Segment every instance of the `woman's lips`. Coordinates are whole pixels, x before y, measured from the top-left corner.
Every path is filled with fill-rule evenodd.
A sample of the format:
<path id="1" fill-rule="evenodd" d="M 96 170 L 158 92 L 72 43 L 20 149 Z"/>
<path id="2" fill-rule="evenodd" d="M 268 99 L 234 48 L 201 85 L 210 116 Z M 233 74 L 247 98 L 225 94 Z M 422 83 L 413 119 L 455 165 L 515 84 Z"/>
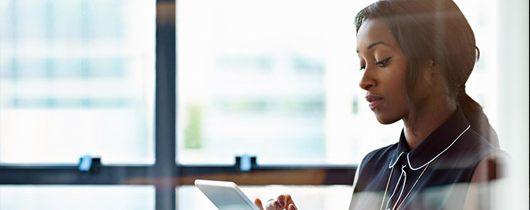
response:
<path id="1" fill-rule="evenodd" d="M 378 96 L 372 95 L 368 95 L 367 94 L 366 99 L 369 103 L 370 110 L 371 108 L 372 110 L 378 106 L 383 99 L 383 98 Z"/>

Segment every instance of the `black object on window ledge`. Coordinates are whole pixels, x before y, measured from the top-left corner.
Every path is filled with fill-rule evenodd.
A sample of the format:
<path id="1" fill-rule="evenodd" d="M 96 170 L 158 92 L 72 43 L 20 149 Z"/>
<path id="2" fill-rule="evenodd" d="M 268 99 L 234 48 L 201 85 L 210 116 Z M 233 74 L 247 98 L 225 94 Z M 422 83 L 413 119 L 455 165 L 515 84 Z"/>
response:
<path id="1" fill-rule="evenodd" d="M 257 167 L 257 157 L 255 156 L 243 155 L 241 156 L 236 156 L 236 160 L 235 165 L 238 171 L 248 172 L 252 170 L 256 165 Z"/>
<path id="2" fill-rule="evenodd" d="M 101 158 L 99 157 L 92 157 L 88 155 L 86 155 L 81 157 L 80 158 L 78 168 L 80 172 L 87 173 L 97 173 L 101 167 Z"/>

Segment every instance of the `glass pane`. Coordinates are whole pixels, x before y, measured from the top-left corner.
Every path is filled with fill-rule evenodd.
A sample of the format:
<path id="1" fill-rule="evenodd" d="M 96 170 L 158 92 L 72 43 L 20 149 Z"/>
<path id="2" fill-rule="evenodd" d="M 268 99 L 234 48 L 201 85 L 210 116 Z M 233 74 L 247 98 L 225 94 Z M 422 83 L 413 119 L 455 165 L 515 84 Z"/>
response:
<path id="1" fill-rule="evenodd" d="M 155 188 L 151 186 L 82 186 L 84 187 L 74 186 L 0 186 L 0 209 L 13 210 L 32 210 L 36 209 L 47 210 L 69 210 L 73 209 L 80 210 L 91 210 L 95 209 L 104 210 L 127 209 L 132 210 L 155 210 Z"/>
<path id="2" fill-rule="evenodd" d="M 68 0 L 46 1 L 24 0 L 4 0 L 0 6 L 0 163 L 27 163 L 31 164 L 50 163 L 77 163 L 80 155 L 100 156 L 103 163 L 138 163 L 147 164 L 154 163 L 153 117 L 154 103 L 155 1 L 133 0 L 129 1 L 113 0 Z"/>
<path id="3" fill-rule="evenodd" d="M 285 192 L 290 193 L 299 210 L 300 209 L 309 210 L 323 210 L 344 209 L 348 209 L 352 193 L 352 186 L 265 186 L 261 187 L 253 186 L 242 186 L 241 189 L 252 201 L 256 198 L 260 198 L 264 203 L 271 198 L 275 198 Z M 217 209 L 205 195 L 195 186 L 182 186 L 177 189 L 178 198 L 177 203 L 177 209 L 196 210 L 215 210 Z"/>
<path id="4" fill-rule="evenodd" d="M 390 125 L 382 125 L 378 123 L 364 98 L 366 92 L 359 88 L 358 83 L 362 76 L 356 51 L 355 29 L 353 22 L 357 12 L 373 1 L 278 1 L 252 2 L 241 0 L 214 1 L 210 0 L 181 0 L 177 5 L 178 97 L 178 162 L 186 164 L 229 164 L 234 162 L 234 156 L 246 154 L 258 156 L 258 164 L 358 164 L 367 152 L 397 142 L 402 128 L 401 121 Z M 491 44 L 494 36 L 480 36 L 484 34 L 495 34 L 495 28 L 486 16 L 489 7 L 482 3 L 471 1 L 458 1 L 462 4 L 479 6 L 480 12 L 465 10 L 477 34 L 479 47 L 485 51 L 467 86 L 468 92 L 486 107 L 492 122 L 496 118 L 489 113 L 494 110 L 495 96 L 491 94 L 496 87 L 494 70 L 495 62 Z M 476 81 L 489 81 L 482 84 Z"/>

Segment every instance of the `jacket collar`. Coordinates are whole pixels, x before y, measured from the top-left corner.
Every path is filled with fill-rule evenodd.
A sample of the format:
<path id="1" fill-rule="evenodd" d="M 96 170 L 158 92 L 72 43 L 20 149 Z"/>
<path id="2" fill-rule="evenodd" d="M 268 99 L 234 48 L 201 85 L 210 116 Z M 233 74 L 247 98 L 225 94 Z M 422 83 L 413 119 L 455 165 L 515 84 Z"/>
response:
<path id="1" fill-rule="evenodd" d="M 396 152 L 390 161 L 389 168 L 393 167 L 399 160 L 402 156 L 406 156 L 407 163 L 412 170 L 417 170 L 422 168 L 433 161 L 448 150 L 456 143 L 461 136 L 471 128 L 461 109 L 459 107 L 456 112 L 445 122 L 433 132 L 416 147 L 412 150 L 410 150 L 406 141 L 403 129 L 398 143 Z"/>

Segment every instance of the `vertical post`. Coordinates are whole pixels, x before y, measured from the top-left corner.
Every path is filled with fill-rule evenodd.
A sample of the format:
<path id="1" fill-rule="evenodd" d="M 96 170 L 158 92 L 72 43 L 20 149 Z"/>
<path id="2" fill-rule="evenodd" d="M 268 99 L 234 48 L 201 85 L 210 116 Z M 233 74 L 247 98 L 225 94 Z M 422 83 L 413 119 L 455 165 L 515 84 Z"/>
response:
<path id="1" fill-rule="evenodd" d="M 529 184 L 529 153 L 528 149 L 529 143 L 529 84 L 529 66 L 528 62 L 529 50 L 529 43 L 528 39 L 529 33 L 529 2 L 525 0 L 504 1 L 496 0 L 497 18 L 497 51 L 498 99 L 498 130 L 501 148 L 505 151 L 512 157 L 509 161 L 507 173 L 509 179 L 502 184 L 502 190 L 496 190 L 494 196 L 496 203 L 493 209 L 509 209 L 513 208 L 526 209 L 530 207 L 528 202 L 529 194 L 528 188 Z"/>
<path id="2" fill-rule="evenodd" d="M 156 83 L 155 115 L 156 121 L 155 147 L 156 151 L 155 160 L 154 175 L 159 179 L 156 183 L 155 206 L 155 210 L 176 210 L 176 192 L 178 169 L 176 166 L 176 77 L 176 53 L 175 2 L 157 0 L 156 9 Z"/>

